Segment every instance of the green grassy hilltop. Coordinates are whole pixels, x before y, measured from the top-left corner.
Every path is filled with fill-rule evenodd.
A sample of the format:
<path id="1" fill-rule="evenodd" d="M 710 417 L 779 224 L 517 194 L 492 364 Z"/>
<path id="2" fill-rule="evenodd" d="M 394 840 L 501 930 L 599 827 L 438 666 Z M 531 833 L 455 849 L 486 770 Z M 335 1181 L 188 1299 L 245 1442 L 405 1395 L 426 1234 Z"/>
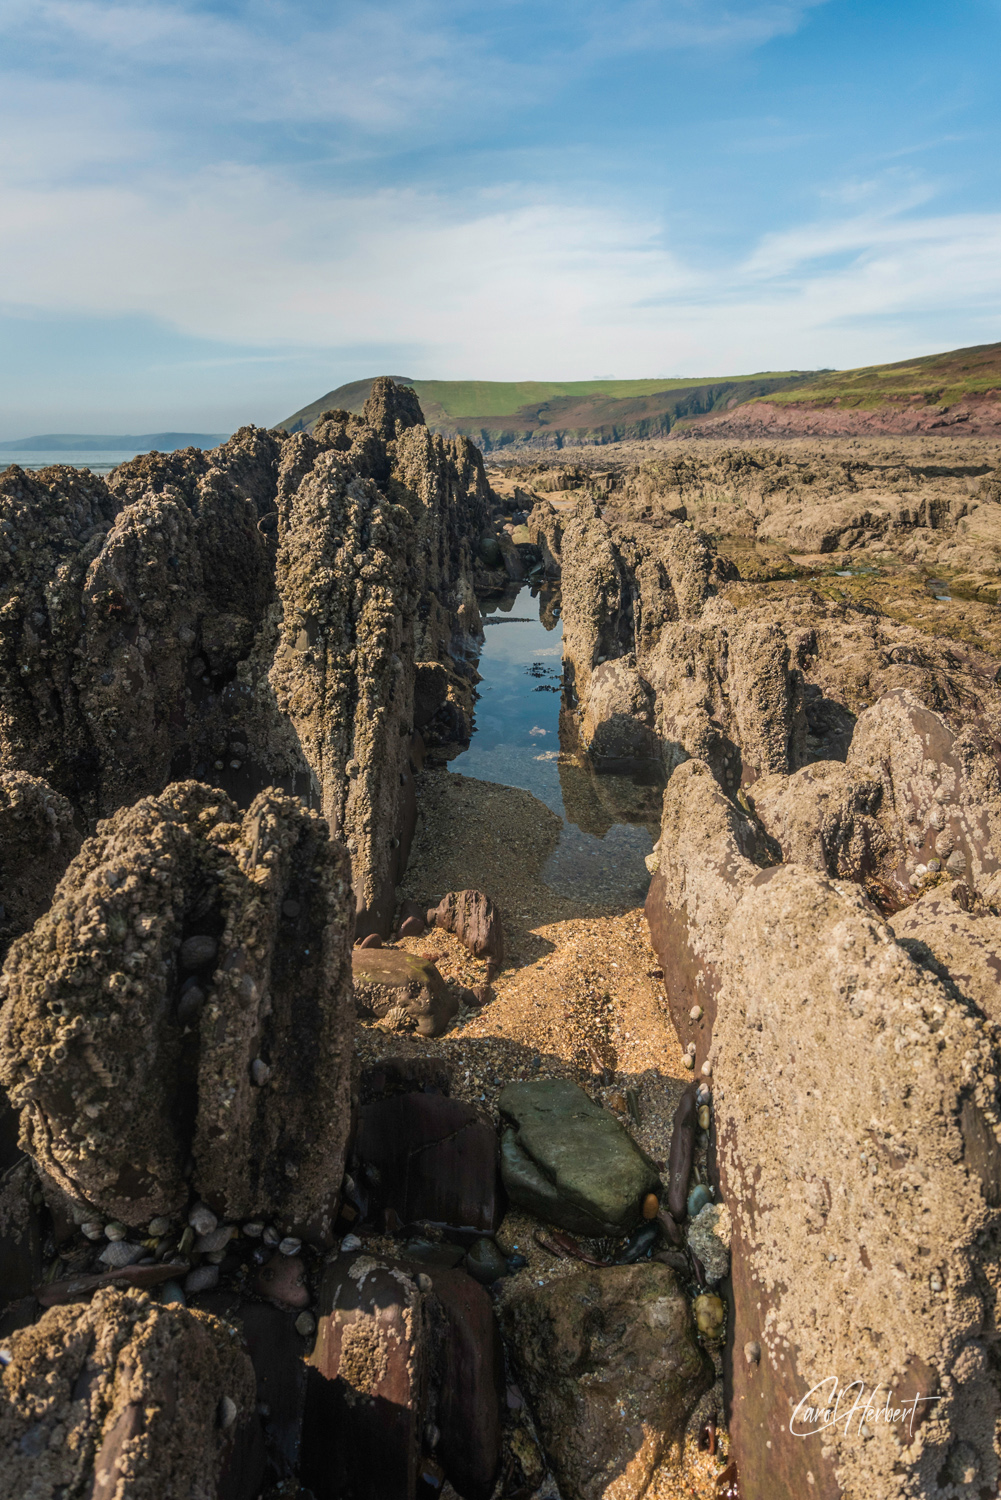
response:
<path id="1" fill-rule="evenodd" d="M 792 404 L 808 401 L 816 405 L 837 404 L 843 407 L 874 408 L 890 403 L 919 402 L 949 406 L 966 397 L 994 392 L 1001 396 L 1001 343 L 993 343 L 887 364 L 835 372 L 825 372 L 794 390 L 775 391 L 768 399 L 778 404 Z"/>
<path id="2" fill-rule="evenodd" d="M 933 406 L 947 408 L 966 398 L 1001 394 L 1001 342 L 893 363 L 848 370 L 761 372 L 747 375 L 666 379 L 501 382 L 425 380 L 393 377 L 415 388 L 430 428 L 445 435 L 467 434 L 486 452 L 520 442 L 555 447 L 665 436 L 680 423 L 689 428 L 760 399 L 789 408 L 870 410 Z M 310 430 L 320 412 L 340 407 L 360 414 L 375 377 L 345 384 L 297 411 L 280 424 L 290 431 Z"/>
<path id="3" fill-rule="evenodd" d="M 575 443 L 600 443 L 665 435 L 680 418 L 724 410 L 747 400 L 793 389 L 813 377 L 816 372 L 762 372 L 749 375 L 679 379 L 595 380 L 571 382 L 524 381 L 516 382 L 415 380 L 404 376 L 392 377 L 415 388 L 430 428 L 445 435 L 468 434 L 486 451 L 524 440 L 558 447 Z M 297 411 L 279 424 L 290 431 L 309 430 L 322 411 L 338 408 L 360 413 L 375 377 L 345 384 Z"/>

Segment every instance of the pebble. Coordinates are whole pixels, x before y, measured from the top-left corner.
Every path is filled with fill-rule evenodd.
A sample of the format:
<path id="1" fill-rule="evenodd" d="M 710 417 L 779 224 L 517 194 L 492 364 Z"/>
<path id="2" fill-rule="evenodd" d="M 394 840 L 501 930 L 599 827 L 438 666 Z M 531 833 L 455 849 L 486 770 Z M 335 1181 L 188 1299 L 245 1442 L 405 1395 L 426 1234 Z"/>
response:
<path id="1" fill-rule="evenodd" d="M 131 1244 L 125 1241 L 115 1241 L 108 1244 L 98 1259 L 103 1263 L 112 1268 L 122 1268 L 133 1264 L 143 1256 L 144 1251 L 142 1246 Z"/>
<path id="2" fill-rule="evenodd" d="M 151 1220 L 148 1226 L 148 1233 L 150 1237 L 158 1238 L 163 1236 L 168 1233 L 171 1225 L 170 1219 L 165 1216 L 160 1216 Z"/>
<path id="3" fill-rule="evenodd" d="M 90 1240 L 96 1241 L 104 1238 L 104 1226 L 96 1222 L 88 1222 L 80 1225 L 82 1233 Z"/>
<path id="4" fill-rule="evenodd" d="M 709 1085 L 702 1081 L 698 1086 L 696 1094 L 696 1100 L 698 1105 L 710 1104 L 711 1096 L 711 1090 Z"/>
<path id="5" fill-rule="evenodd" d="M 703 1184 L 698 1184 L 689 1192 L 687 1200 L 687 1210 L 689 1218 L 696 1218 L 701 1209 L 712 1202 L 712 1198 L 709 1188 Z"/>
<path id="6" fill-rule="evenodd" d="M 236 1420 L 237 1414 L 237 1406 L 230 1396 L 223 1396 L 220 1400 L 218 1410 L 219 1426 L 225 1430 L 232 1426 Z"/>
<path id="7" fill-rule="evenodd" d="M 695 1299 L 694 1308 L 699 1331 L 708 1338 L 717 1339 L 723 1337 L 725 1317 L 724 1305 L 720 1297 L 713 1293 L 703 1293 Z"/>
<path id="8" fill-rule="evenodd" d="M 711 1121 L 711 1114 L 708 1105 L 699 1105 L 698 1114 L 699 1127 L 703 1130 L 708 1131 Z"/>
<path id="9" fill-rule="evenodd" d="M 688 1069 L 694 1069 L 695 1059 L 694 1055 L 686 1053 L 683 1057 L 682 1060 L 684 1067 Z"/>
<path id="10" fill-rule="evenodd" d="M 204 1265 L 190 1271 L 184 1280 L 184 1292 L 189 1293 L 195 1293 L 212 1289 L 219 1283 L 219 1268 L 214 1265 Z"/>
<path id="11" fill-rule="evenodd" d="M 186 1257 L 191 1254 L 195 1239 L 195 1230 L 189 1225 L 184 1231 L 178 1245 L 178 1252 L 182 1257 Z"/>
<path id="12" fill-rule="evenodd" d="M 284 1237 L 278 1245 L 279 1253 L 285 1256 L 292 1256 L 297 1255 L 301 1249 L 301 1240 L 294 1237 Z"/>
<path id="13" fill-rule="evenodd" d="M 316 1322 L 314 1317 L 309 1311 L 304 1311 L 296 1318 L 294 1326 L 297 1332 L 304 1337 L 309 1337 L 315 1332 L 316 1326 Z"/>
<path id="14" fill-rule="evenodd" d="M 752 1341 L 745 1342 L 743 1351 L 745 1359 L 748 1364 L 756 1364 L 760 1362 L 761 1354 L 760 1344 L 756 1341 Z"/>
<path id="15" fill-rule="evenodd" d="M 644 1199 L 642 1205 L 642 1215 L 645 1220 L 652 1220 L 657 1217 L 660 1207 L 659 1199 L 655 1193 L 650 1193 Z"/>
<path id="16" fill-rule="evenodd" d="M 712 1068 L 710 1063 L 707 1061 L 703 1063 L 701 1071 L 704 1077 L 710 1077 L 712 1072 Z"/>
<path id="17" fill-rule="evenodd" d="M 104 1227 L 104 1234 L 107 1239 L 112 1242 L 122 1241 L 126 1239 L 128 1232 L 127 1227 L 118 1222 L 111 1222 Z"/>
<path id="18" fill-rule="evenodd" d="M 485 1285 L 490 1285 L 508 1272 L 507 1260 L 493 1239 L 486 1236 L 475 1241 L 464 1261 L 465 1269 L 478 1281 Z"/>
<path id="19" fill-rule="evenodd" d="M 205 992 L 197 985 L 193 985 L 182 993 L 177 1005 L 177 1020 L 184 1025 L 189 1024 L 198 1017 L 205 1002 Z"/>
<path id="20" fill-rule="evenodd" d="M 269 1225 L 264 1228 L 262 1239 L 264 1243 L 269 1246 L 278 1246 L 282 1237 L 277 1229 L 273 1225 Z"/>
<path id="21" fill-rule="evenodd" d="M 615 1259 L 615 1265 L 632 1264 L 649 1255 L 659 1236 L 659 1225 L 652 1223 L 646 1223 L 632 1234 L 623 1251 Z"/>
<path id="22" fill-rule="evenodd" d="M 277 1254 L 272 1256 L 261 1269 L 256 1278 L 255 1287 L 258 1293 L 291 1307 L 305 1308 L 311 1299 L 306 1282 L 304 1262 L 299 1257 Z"/>
<path id="23" fill-rule="evenodd" d="M 344 1236 L 341 1242 L 340 1249 L 340 1253 L 350 1253 L 362 1249 L 362 1243 L 359 1237 L 353 1234 L 349 1234 Z"/>
<path id="24" fill-rule="evenodd" d="M 161 1301 L 165 1304 L 173 1304 L 186 1305 L 185 1295 L 180 1283 L 173 1281 L 168 1281 L 161 1287 Z"/>
<path id="25" fill-rule="evenodd" d="M 698 1005 L 694 1005 L 689 1012 L 691 1021 L 697 1021 L 702 1018 L 704 1012 L 702 1007 Z"/>
<path id="26" fill-rule="evenodd" d="M 262 1222 L 256 1221 L 251 1221 L 243 1225 L 242 1231 L 245 1236 L 252 1239 L 260 1239 L 263 1235 L 265 1226 Z"/>
<path id="27" fill-rule="evenodd" d="M 251 1065 L 251 1075 L 252 1081 L 255 1086 L 262 1087 L 268 1083 L 271 1075 L 271 1068 L 260 1058 L 255 1058 Z"/>
<path id="28" fill-rule="evenodd" d="M 208 1233 L 200 1235 L 195 1242 L 193 1249 L 197 1253 L 204 1254 L 222 1251 L 233 1237 L 235 1229 L 230 1225 L 223 1225 Z"/>
<path id="29" fill-rule="evenodd" d="M 285 916 L 291 919 L 299 916 L 301 908 L 300 903 L 292 899 L 288 899 L 282 905 L 282 911 Z"/>
<path id="30" fill-rule="evenodd" d="M 219 1226 L 217 1216 L 203 1203 L 198 1203 L 190 1211 L 188 1217 L 188 1223 L 198 1235 L 209 1235 Z"/>
<path id="31" fill-rule="evenodd" d="M 182 942 L 179 952 L 179 966 L 185 972 L 195 971 L 206 966 L 214 960 L 218 951 L 218 944 L 216 939 L 207 935 L 195 935 Z"/>

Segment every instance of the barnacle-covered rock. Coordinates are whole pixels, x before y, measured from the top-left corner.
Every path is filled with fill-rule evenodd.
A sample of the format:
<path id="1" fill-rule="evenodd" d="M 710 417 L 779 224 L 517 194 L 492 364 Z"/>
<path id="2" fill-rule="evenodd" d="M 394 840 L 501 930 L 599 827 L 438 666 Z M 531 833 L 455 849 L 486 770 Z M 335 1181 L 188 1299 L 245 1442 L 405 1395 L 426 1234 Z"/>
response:
<path id="1" fill-rule="evenodd" d="M 31 926 L 51 900 L 57 882 L 80 847 L 81 839 L 69 802 L 40 779 L 21 772 L 0 772 L 0 949 L 2 959 L 11 941 Z"/>
<path id="2" fill-rule="evenodd" d="M 743 1492 L 753 1495 L 848 1494 L 871 1500 L 895 1493 L 950 1494 L 938 1481 L 945 1453 L 958 1438 L 973 1445 L 984 1485 L 997 1485 L 994 1430 L 1001 1401 L 995 1369 L 998 1242 L 1001 1237 L 1001 1084 L 992 1029 L 953 988 L 912 957 L 857 889 L 800 867 L 782 865 L 747 885 L 723 936 L 713 1042 L 713 1098 L 723 1194 L 732 1219 L 732 1268 L 736 1345 L 760 1344 L 760 1365 L 734 1361 L 733 1444 Z M 855 1424 L 827 1427 L 824 1452 L 802 1404 L 819 1383 L 865 1372 L 867 1381 L 883 1380 L 898 1410 L 919 1397 L 914 1422 L 882 1423 L 870 1442 Z M 795 1409 L 800 1404 L 797 1429 L 770 1430 L 768 1414 Z"/>
<path id="3" fill-rule="evenodd" d="M 312 436 L 244 428 L 216 450 L 142 455 L 118 467 L 107 481 L 61 467 L 29 477 L 14 467 L 0 477 L 0 765 L 45 778 L 89 822 L 187 775 L 215 784 L 244 808 L 267 786 L 280 786 L 322 807 L 332 829 L 349 843 L 361 929 L 388 933 L 397 881 L 405 865 L 415 817 L 415 661 L 442 676 L 445 691 L 421 722 L 427 744 L 467 740 L 471 728 L 475 640 L 481 622 L 474 592 L 474 548 L 491 523 L 491 495 L 479 453 L 466 439 L 446 441 L 429 433 L 412 389 L 376 381 L 362 417 L 335 411 L 321 415 Z"/>
<path id="4" fill-rule="evenodd" d="M 170 1495 L 216 1500 L 225 1472 L 239 1472 L 255 1483 L 232 1491 L 242 1500 L 256 1493 L 263 1476 L 263 1447 L 254 1454 L 256 1426 L 254 1370 L 235 1330 L 214 1317 L 175 1306 L 161 1306 L 140 1292 L 105 1290 L 88 1303 L 51 1308 L 36 1325 L 11 1334 L 5 1341 L 9 1361 L 0 1372 L 0 1442 L 5 1456 L 0 1485 L 2 1499 L 60 1496 L 67 1500 L 154 1500 Z"/>
<path id="5" fill-rule="evenodd" d="M 347 859 L 317 816 L 280 792 L 263 793 L 244 816 L 216 789 L 189 781 L 114 815 L 84 846 L 57 890 L 53 906 L 12 949 L 2 979 L 6 998 L 0 1016 L 0 1076 L 21 1116 L 21 1140 L 48 1180 L 78 1209 L 138 1225 L 175 1210 L 188 1198 L 188 1180 L 227 1217 L 264 1212 L 322 1238 L 327 1233 L 341 1169 L 347 1122 L 352 917 Z M 253 1065 L 260 1058 L 269 1070 L 266 1087 L 256 1086 Z"/>

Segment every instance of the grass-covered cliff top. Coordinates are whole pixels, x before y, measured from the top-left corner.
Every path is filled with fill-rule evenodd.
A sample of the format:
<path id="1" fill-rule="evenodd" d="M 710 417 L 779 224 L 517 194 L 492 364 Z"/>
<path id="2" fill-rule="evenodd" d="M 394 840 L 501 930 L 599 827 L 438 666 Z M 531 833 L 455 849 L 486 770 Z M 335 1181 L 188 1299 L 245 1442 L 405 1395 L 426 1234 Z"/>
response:
<path id="1" fill-rule="evenodd" d="M 885 404 L 913 400 L 950 406 L 965 397 L 995 391 L 1001 396 L 1001 343 L 993 343 L 887 364 L 821 374 L 796 388 L 773 393 L 768 399 L 778 404 L 793 404 L 805 401 L 871 409 Z"/>

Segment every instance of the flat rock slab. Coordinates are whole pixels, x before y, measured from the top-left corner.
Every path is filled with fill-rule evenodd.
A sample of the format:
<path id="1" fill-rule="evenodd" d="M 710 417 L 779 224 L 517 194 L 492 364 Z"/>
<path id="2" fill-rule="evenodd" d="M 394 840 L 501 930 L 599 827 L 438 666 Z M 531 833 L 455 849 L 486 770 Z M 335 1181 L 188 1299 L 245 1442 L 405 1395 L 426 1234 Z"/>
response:
<path id="1" fill-rule="evenodd" d="M 431 1455 L 467 1500 L 487 1500 L 493 1489 L 500 1458 L 503 1367 L 499 1337 L 489 1294 L 463 1272 L 361 1253 L 337 1256 L 326 1268 L 320 1290 L 316 1344 L 309 1359 L 301 1477 L 319 1500 L 414 1500 L 423 1461 Z"/>
<path id="2" fill-rule="evenodd" d="M 695 1404 L 713 1382 L 713 1365 L 697 1343 L 693 1313 L 670 1268 L 652 1261 L 629 1266 L 584 1270 L 540 1286 L 526 1275 L 506 1285 L 498 1312 L 521 1388 L 527 1396 L 564 1500 L 638 1500 L 647 1493 L 654 1471 L 672 1442 L 680 1435 Z"/>
<path id="3" fill-rule="evenodd" d="M 612 1115 L 591 1101 L 579 1087 L 565 1080 L 547 1079 L 509 1084 L 502 1092 L 497 1104 L 509 1127 L 502 1136 L 501 1167 L 503 1181 L 512 1202 L 574 1233 L 597 1236 L 626 1233 L 640 1221 L 643 1198 L 662 1187 L 657 1169 Z"/>
<path id="4" fill-rule="evenodd" d="M 492 1125 L 470 1104 L 439 1095 L 411 1093 L 384 1098 L 362 1106 L 356 1148 L 362 1174 L 372 1184 L 373 1196 L 382 1207 L 394 1210 L 403 1224 L 423 1222 L 492 1234 L 500 1224 L 503 1208 L 497 1169 L 498 1141 Z"/>
<path id="5" fill-rule="evenodd" d="M 458 1013 L 459 1005 L 434 963 L 399 948 L 359 948 L 352 949 L 352 965 L 356 1006 L 360 1013 L 383 1018 L 395 1012 L 403 1012 L 414 1022 L 420 1035 L 439 1036 L 445 1029 L 449 1021 Z"/>

